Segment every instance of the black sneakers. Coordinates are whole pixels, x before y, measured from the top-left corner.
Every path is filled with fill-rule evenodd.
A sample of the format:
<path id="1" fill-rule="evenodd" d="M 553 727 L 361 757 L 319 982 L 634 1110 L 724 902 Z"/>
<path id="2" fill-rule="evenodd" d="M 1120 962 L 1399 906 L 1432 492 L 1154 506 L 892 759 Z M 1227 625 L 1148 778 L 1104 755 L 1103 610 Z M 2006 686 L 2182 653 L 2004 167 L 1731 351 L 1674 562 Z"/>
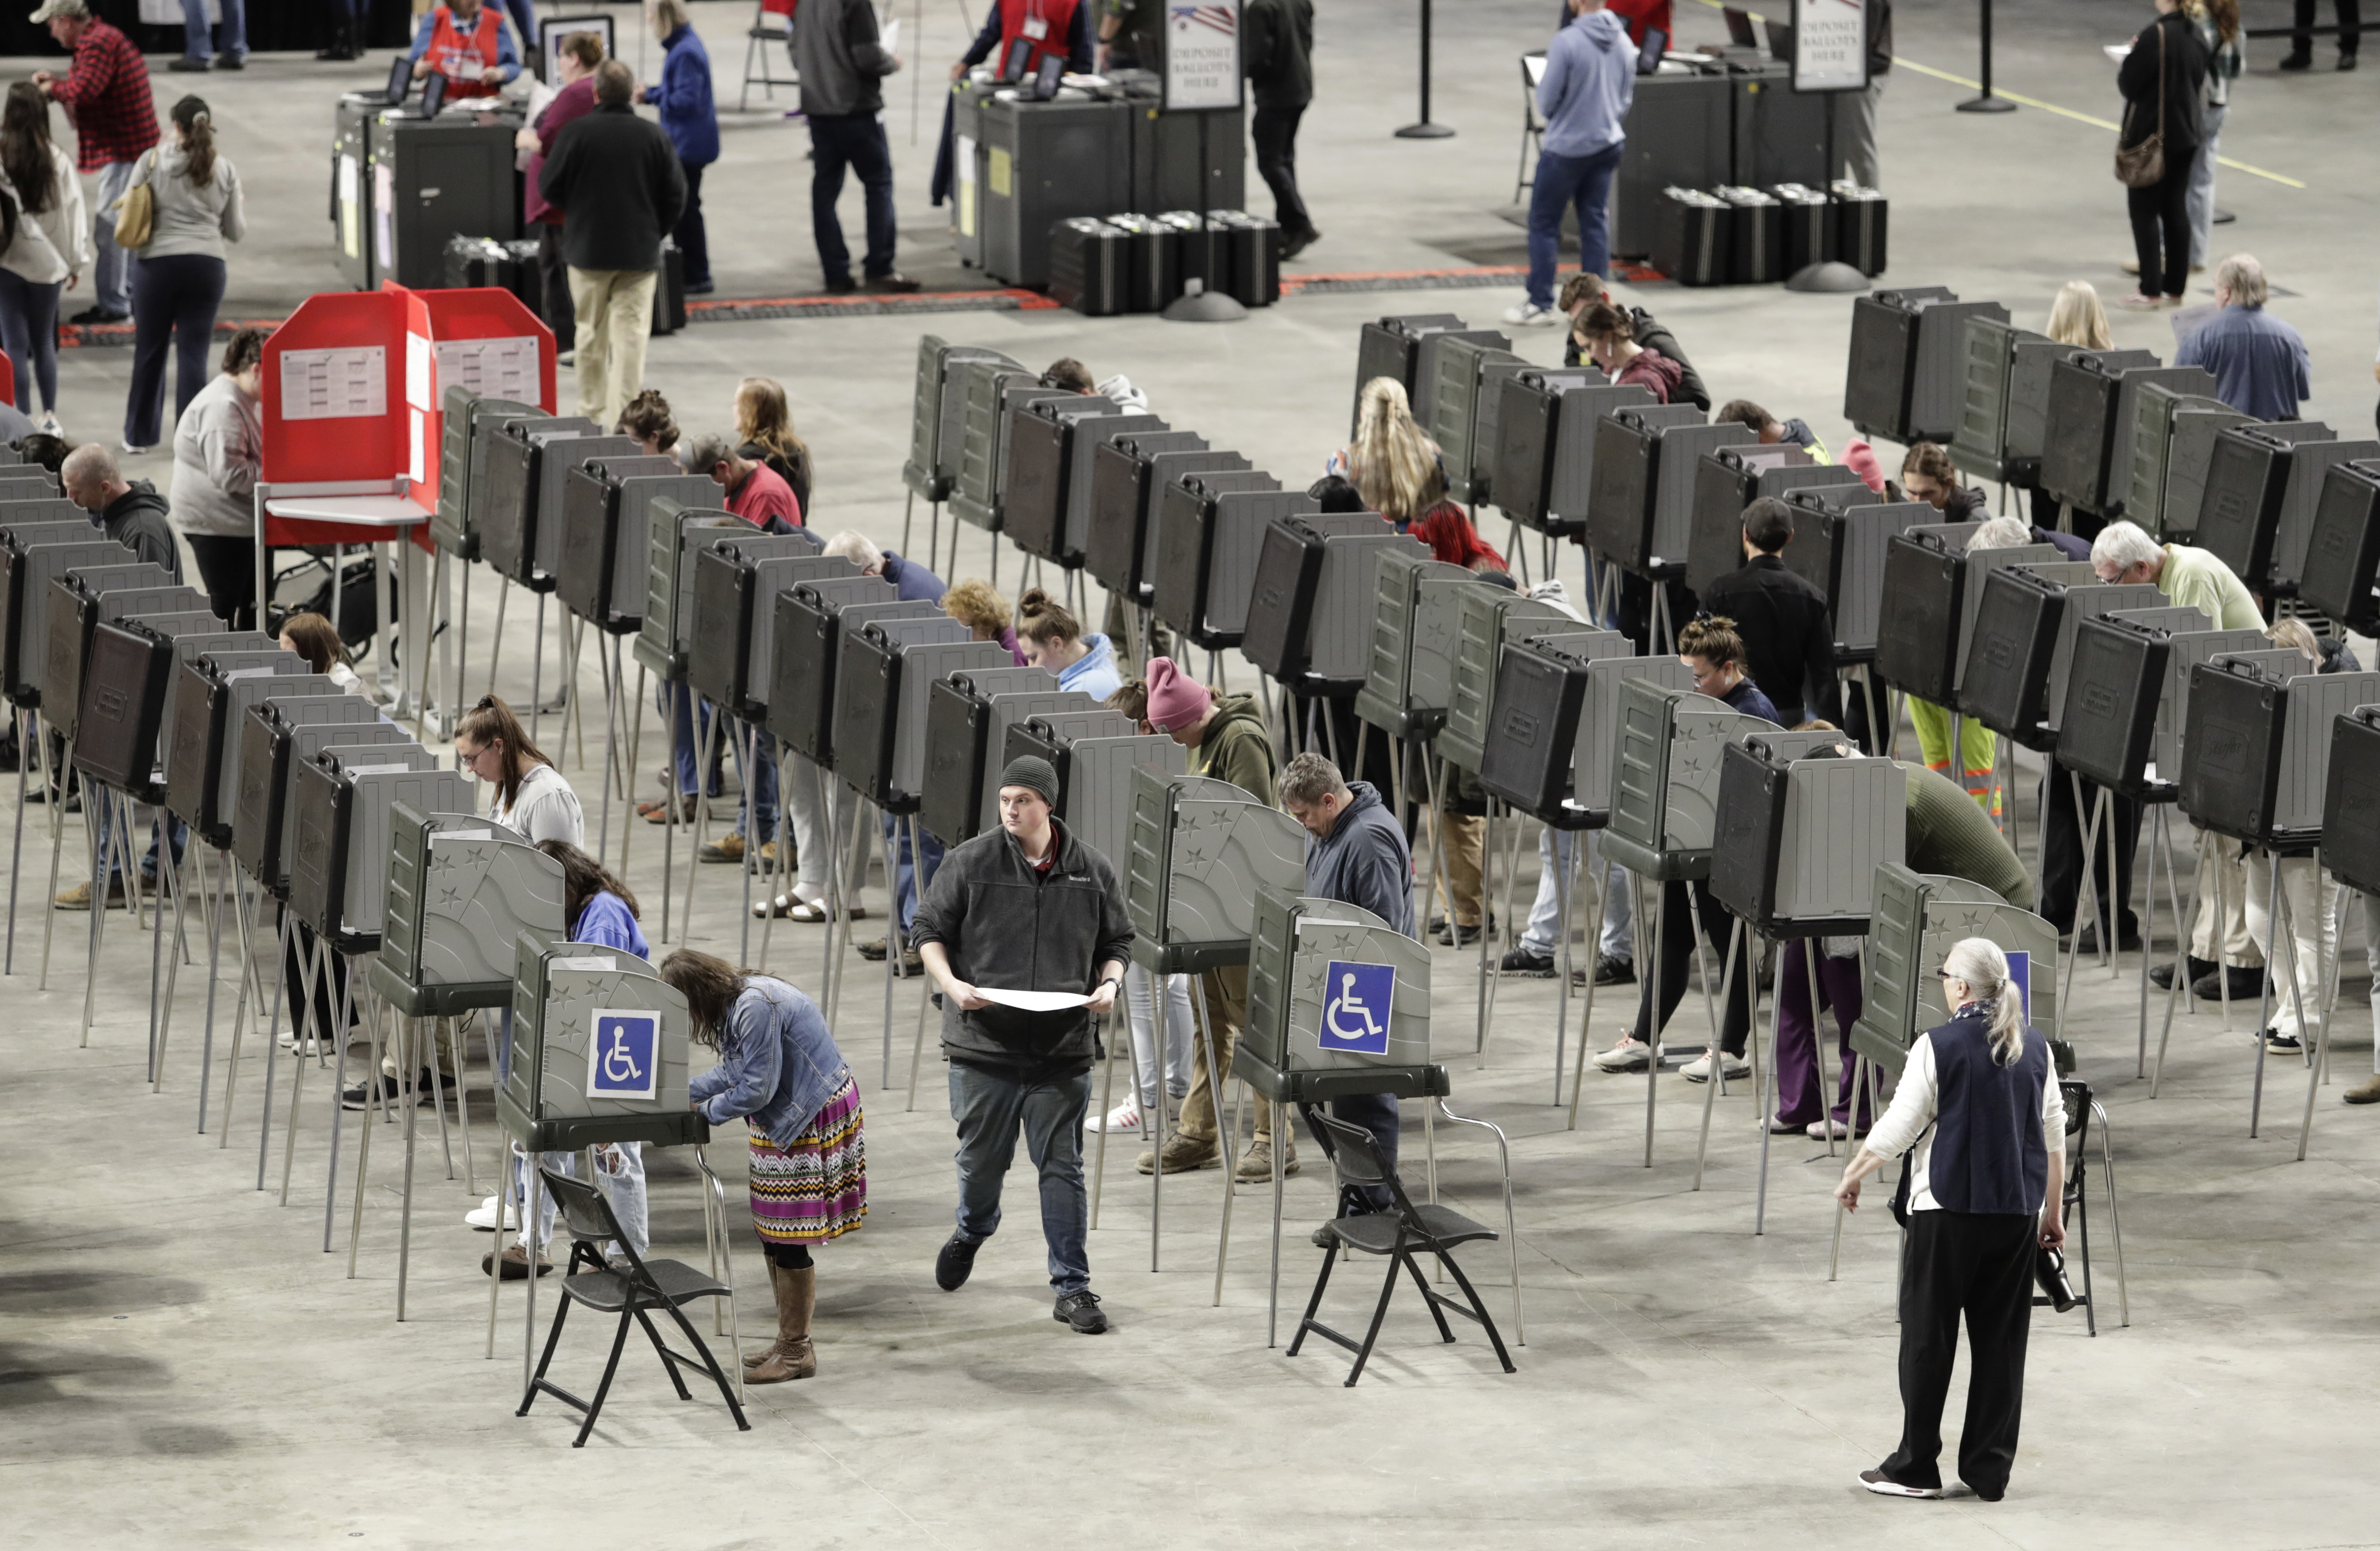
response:
<path id="1" fill-rule="evenodd" d="M 1087 1290 L 1057 1298 L 1053 1309 L 1053 1319 L 1068 1324 L 1075 1332 L 1087 1335 L 1105 1334 L 1110 1327 L 1108 1318 L 1099 1307 L 1099 1296 Z"/>
<path id="2" fill-rule="evenodd" d="M 966 1242 L 954 1233 L 938 1254 L 935 1267 L 935 1278 L 938 1287 L 946 1291 L 955 1290 L 965 1284 L 970 1276 L 979 1243 Z"/>
<path id="3" fill-rule="evenodd" d="M 1859 1479 L 1867 1490 L 1879 1495 L 1917 1498 L 1940 1498 L 1943 1495 L 1943 1488 L 1910 1486 L 1892 1480 L 1878 1468 L 1861 1472 Z"/>
<path id="4" fill-rule="evenodd" d="M 1539 978 L 1549 977 L 1554 975 L 1556 967 L 1555 955 L 1549 951 L 1540 953 L 1523 942 L 1504 954 L 1498 964 L 1500 973 L 1507 975 Z"/>

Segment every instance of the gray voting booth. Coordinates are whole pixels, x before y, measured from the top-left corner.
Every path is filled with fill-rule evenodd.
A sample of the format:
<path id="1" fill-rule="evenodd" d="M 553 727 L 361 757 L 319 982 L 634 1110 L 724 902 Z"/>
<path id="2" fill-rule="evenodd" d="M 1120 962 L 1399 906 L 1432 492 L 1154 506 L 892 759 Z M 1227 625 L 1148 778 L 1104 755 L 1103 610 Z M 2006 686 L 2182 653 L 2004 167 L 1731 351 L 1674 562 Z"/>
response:
<path id="1" fill-rule="evenodd" d="M 962 442 L 964 391 L 953 386 L 958 365 L 970 360 L 992 361 L 1021 370 L 1021 365 L 1000 352 L 984 347 L 953 345 L 933 334 L 920 336 L 916 370 L 909 453 L 903 466 L 903 480 L 911 494 L 939 504 L 949 498 L 953 489 Z"/>
<path id="2" fill-rule="evenodd" d="M 650 510 L 642 616 L 633 650 L 638 662 L 666 683 L 678 683 L 686 677 L 690 644 L 697 552 L 716 539 L 753 534 L 753 526 L 716 506 L 688 506 L 666 496 L 656 501 Z"/>
<path id="3" fill-rule="evenodd" d="M 1968 938 L 1984 937 L 2000 947 L 2022 975 L 2027 1020 L 2055 1046 L 2060 1041 L 2058 932 L 2046 919 L 2009 904 L 1991 890 L 1960 878 L 1917 873 L 1897 861 L 1878 868 L 1864 962 L 1863 1010 L 1852 1035 L 1857 1053 L 1888 1072 L 1900 1072 L 1916 1035 L 1950 1019 L 1936 973 L 1952 944 Z M 2070 1069 L 2070 1056 L 2061 1056 L 2060 1069 Z"/>
<path id="4" fill-rule="evenodd" d="M 1268 473 L 1187 473 L 1164 489 L 1154 545 L 1157 555 L 1153 604 L 1157 616 L 1198 646 L 1212 651 L 1241 645 L 1255 588 L 1256 571 L 1266 528 L 1276 518 L 1318 513 L 1315 499 L 1304 491 L 1286 491 Z"/>
<path id="5" fill-rule="evenodd" d="M 651 506 L 663 496 L 687 506 L 702 506 L 720 499 L 719 487 L 704 473 L 689 473 L 671 456 L 625 455 L 591 460 L 570 466 L 564 478 L 556 593 L 566 607 L 609 634 L 628 634 L 639 629 L 645 600 L 644 574 L 650 553 Z"/>
<path id="6" fill-rule="evenodd" d="M 49 617 L 55 581 L 75 569 L 134 563 L 135 558 L 129 547 L 100 537 L 96 528 L 87 528 L 90 537 L 68 542 L 30 543 L 20 551 L 14 551 L 8 587 L 12 603 L 8 633 L 7 696 L 20 707 L 49 710 L 43 700 L 43 684 L 48 669 L 50 633 Z"/>
<path id="7" fill-rule="evenodd" d="M 930 684 L 927 690 L 926 746 L 919 822 L 945 844 L 955 844 L 973 837 L 984 825 L 981 804 L 987 762 L 1004 744 L 1004 721 L 995 736 L 993 699 L 1011 696 L 1026 697 L 1026 710 L 1091 709 L 1089 696 L 1059 690 L 1056 675 L 1036 667 L 995 667 L 953 673 Z"/>
<path id="8" fill-rule="evenodd" d="M 1647 678 L 1632 678 L 1620 685 L 1619 722 L 1611 746 L 1610 820 L 1602 843 L 1612 859 L 1651 881 L 1706 877 L 1718 830 L 1719 782 L 1724 747 L 1750 736 L 1777 732 L 1774 723 L 1732 709 L 1723 702 Z"/>
<path id="9" fill-rule="evenodd" d="M 227 847 L 237 793 L 237 751 L 249 708 L 275 689 L 312 685 L 308 662 L 295 654 L 272 647 L 208 652 L 180 666 L 167 754 L 167 807 L 214 847 Z"/>
<path id="10" fill-rule="evenodd" d="M 821 556 L 820 540 L 807 530 L 777 537 L 747 527 L 743 533 L 715 534 L 694 556 L 693 610 L 687 631 L 687 683 L 696 694 L 737 716 L 750 719 L 768 695 L 773 660 L 776 591 L 805 582 L 836 576 L 858 577 L 858 568 L 846 559 Z"/>
<path id="11" fill-rule="evenodd" d="M 1131 770 L 1131 825 L 1127 850 L 1120 866 L 1127 910 L 1135 928 L 1134 959 L 1155 974 L 1184 973 L 1247 962 L 1259 888 L 1292 895 L 1304 885 L 1306 834 L 1294 819 L 1230 782 L 1141 765 Z"/>
<path id="12" fill-rule="evenodd" d="M 1411 551 L 1383 550 L 1376 556 L 1368 627 L 1363 634 L 1367 651 L 1364 683 L 1354 700 L 1359 719 L 1396 738 L 1427 738 L 1442 724 L 1451 682 L 1453 608 L 1442 606 L 1434 611 L 1435 617 L 1451 624 L 1438 646 L 1444 669 L 1439 695 L 1426 702 L 1416 685 L 1416 659 L 1423 649 L 1417 636 L 1425 594 L 1443 594 L 1476 580 L 1470 571 Z"/>
<path id="13" fill-rule="evenodd" d="M 1165 734 L 1141 734 L 1133 720 L 1117 711 L 1102 710 L 1044 713 L 1010 725 L 1005 734 L 1002 764 L 1026 753 L 1050 760 L 1059 779 L 1059 801 L 1053 811 L 1071 832 L 1109 862 L 1121 878 L 1126 871 L 1134 825 L 1134 794 L 1142 770 L 1168 777 L 1184 771 L 1187 752 Z"/>
<path id="14" fill-rule="evenodd" d="M 1442 754 L 1457 766 L 1475 772 L 1480 769 L 1492 727 L 1497 678 L 1505 645 L 1536 634 L 1590 630 L 1573 614 L 1547 601 L 1526 599 L 1508 589 L 1485 586 L 1458 591 L 1450 695 L 1446 704 L 1446 721 L 1438 739 Z"/>
<path id="15" fill-rule="evenodd" d="M 1407 1097 L 1442 1096 L 1449 1091 L 1444 1067 L 1430 1063 L 1430 962 L 1427 948 L 1358 906 L 1259 887 L 1256 895 L 1256 924 L 1250 946 L 1247 1020 L 1232 1070 L 1266 1098 L 1283 1103 L 1316 1103 L 1344 1095 L 1389 1093 Z"/>
<path id="16" fill-rule="evenodd" d="M 539 417 L 542 412 L 534 405 L 476 394 L 467 387 L 454 384 L 443 391 L 438 497 L 429 523 L 432 540 L 442 551 L 466 561 L 480 559 L 480 536 L 472 510 L 472 497 L 483 482 L 489 435 L 496 425 L 507 419 Z"/>
<path id="17" fill-rule="evenodd" d="M 497 1092 L 497 1112 L 505 1131 L 528 1151 L 564 1151 L 614 1143 L 647 1142 L 660 1146 L 707 1142 L 709 1125 L 688 1104 L 688 1062 L 692 1021 L 685 998 L 635 954 L 598 945 L 550 942 L 532 932 L 516 938 L 508 1071 Z"/>
<path id="18" fill-rule="evenodd" d="M 1830 751 L 1841 734 L 1775 732 L 1729 743 L 1722 748 L 1718 829 L 1711 856 L 1710 878 L 1713 896 L 1755 932 L 1771 939 L 1864 932 L 1872 906 L 1872 886 L 1878 867 L 1905 856 L 1907 771 L 1891 759 L 1840 757 Z"/>
<path id="19" fill-rule="evenodd" d="M 474 1008 L 507 1006 L 513 996 L 518 938 L 527 933 L 552 944 L 566 938 L 565 878 L 561 865 L 514 830 L 468 811 L 427 811 L 399 798 L 389 803 L 389 847 L 381 947 L 371 968 L 373 989 L 407 1017 L 446 1016 Z"/>
<path id="20" fill-rule="evenodd" d="M 1396 533 L 1386 519 L 1371 513 L 1310 514 L 1274 519 L 1264 533 L 1247 608 L 1242 650 L 1263 673 L 1299 693 L 1343 696 L 1354 694 L 1366 677 L 1378 560 L 1398 550 L 1417 560 L 1428 554 L 1418 539 Z"/>
<path id="21" fill-rule="evenodd" d="M 839 777 L 888 814 L 913 814 L 922 784 L 925 695 L 931 679 L 953 670 L 1003 666 L 1014 660 L 997 642 L 975 643 L 967 625 L 946 615 L 871 619 L 843 634 L 838 649 L 838 681 L 833 697 L 832 741 Z"/>
<path id="22" fill-rule="evenodd" d="M 293 768 L 286 802 L 293 815 L 289 905 L 299 919 L 346 952 L 378 948 L 391 897 L 394 810 L 400 802 L 415 812 L 468 810 L 471 804 L 470 787 L 456 771 L 438 769 L 435 756 L 417 745 L 344 745 L 330 746 Z"/>

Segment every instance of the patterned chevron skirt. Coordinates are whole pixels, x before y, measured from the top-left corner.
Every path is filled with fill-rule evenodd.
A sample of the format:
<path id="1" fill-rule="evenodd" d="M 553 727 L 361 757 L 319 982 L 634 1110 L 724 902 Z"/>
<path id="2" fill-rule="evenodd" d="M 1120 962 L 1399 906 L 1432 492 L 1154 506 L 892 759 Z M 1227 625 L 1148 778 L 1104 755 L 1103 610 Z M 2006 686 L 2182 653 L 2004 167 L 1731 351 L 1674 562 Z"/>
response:
<path id="1" fill-rule="evenodd" d="M 749 1206 L 757 1230 L 763 1242 L 787 1244 L 821 1242 L 859 1229 L 866 1215 L 867 1192 L 863 1115 L 856 1081 L 848 1081 L 814 1117 L 808 1129 L 788 1148 L 779 1148 L 756 1129 L 749 1134 Z"/>

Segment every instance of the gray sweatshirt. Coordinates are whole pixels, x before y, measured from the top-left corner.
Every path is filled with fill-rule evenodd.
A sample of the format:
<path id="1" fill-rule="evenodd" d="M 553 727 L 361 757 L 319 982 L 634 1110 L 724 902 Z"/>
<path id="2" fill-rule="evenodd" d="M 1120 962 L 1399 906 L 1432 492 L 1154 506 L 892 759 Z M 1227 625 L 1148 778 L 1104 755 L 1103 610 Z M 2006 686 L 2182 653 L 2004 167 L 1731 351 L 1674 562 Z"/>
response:
<path id="1" fill-rule="evenodd" d="M 231 374 L 219 373 L 194 397 L 176 426 L 173 441 L 174 467 L 170 491 L 173 521 L 184 533 L 205 536 L 249 537 L 254 531 L 253 490 L 261 469 L 261 450 L 260 405 L 241 392 Z"/>
<path id="2" fill-rule="evenodd" d="M 793 42 L 803 113 L 810 117 L 831 117 L 882 112 L 880 79 L 901 67 L 881 43 L 875 11 L 868 0 L 808 0 L 795 11 Z"/>
<path id="3" fill-rule="evenodd" d="M 240 241 L 245 232 L 244 204 L 237 172 L 220 152 L 215 156 L 208 183 L 201 185 L 189 179 L 186 156 L 179 147 L 167 145 L 139 158 L 131 187 L 146 184 L 152 188 L 154 202 L 152 242 L 140 253 L 145 259 L 187 256 L 226 257 L 225 241 Z"/>

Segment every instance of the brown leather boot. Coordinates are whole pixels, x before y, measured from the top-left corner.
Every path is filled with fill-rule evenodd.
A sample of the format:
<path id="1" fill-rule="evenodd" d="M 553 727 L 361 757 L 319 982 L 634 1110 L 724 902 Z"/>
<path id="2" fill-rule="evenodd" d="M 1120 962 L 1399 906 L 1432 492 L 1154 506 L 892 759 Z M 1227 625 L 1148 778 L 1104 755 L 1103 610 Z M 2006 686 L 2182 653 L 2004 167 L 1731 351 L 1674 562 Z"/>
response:
<path id="1" fill-rule="evenodd" d="M 816 1374 L 817 1363 L 808 1331 L 815 1303 L 815 1266 L 797 1269 L 778 1271 L 772 1279 L 777 1293 L 780 1332 L 777 1346 L 763 1363 L 747 1373 L 747 1383 L 763 1384 L 807 1378 Z"/>
<path id="2" fill-rule="evenodd" d="M 744 1354 L 742 1363 L 747 1373 L 761 1366 L 782 1352 L 782 1338 Z M 781 1280 L 786 1274 L 773 1260 L 766 1260 L 772 1293 L 780 1312 L 781 1328 L 785 1296 Z"/>

